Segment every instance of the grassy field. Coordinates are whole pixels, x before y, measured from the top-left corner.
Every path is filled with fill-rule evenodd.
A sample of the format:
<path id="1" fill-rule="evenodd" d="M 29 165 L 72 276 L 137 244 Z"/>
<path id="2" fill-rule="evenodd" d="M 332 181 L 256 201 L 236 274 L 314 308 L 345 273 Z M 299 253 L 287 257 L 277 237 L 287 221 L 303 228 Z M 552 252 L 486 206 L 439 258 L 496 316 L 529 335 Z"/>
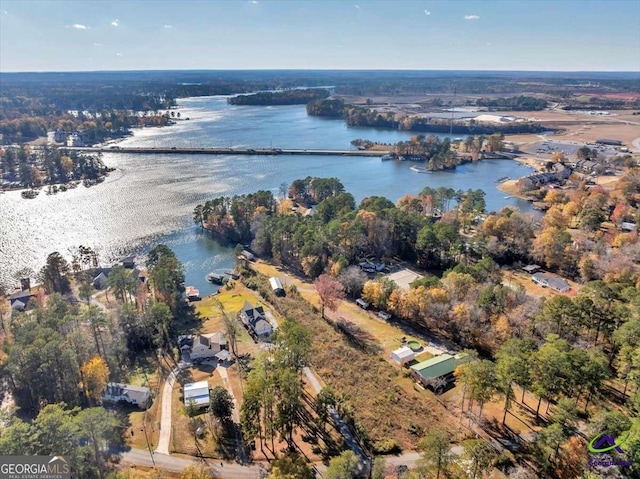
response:
<path id="1" fill-rule="evenodd" d="M 209 296 L 195 303 L 196 312 L 202 317 L 201 333 L 225 332 L 225 328 L 221 308 L 233 319 L 237 321 L 237 314 L 241 309 L 245 301 L 247 301 L 254 306 L 262 305 L 267 311 L 273 312 L 271 308 L 254 292 L 247 288 L 239 282 L 235 282 L 233 289 L 225 291 L 215 296 Z M 241 326 L 238 330 L 237 343 L 237 351 L 238 355 L 244 355 L 248 354 L 254 356 L 260 351 L 260 347 L 255 343 L 244 327 Z"/>
<path id="2" fill-rule="evenodd" d="M 332 319 L 343 318 L 360 329 L 362 338 L 373 350 L 378 350 L 383 358 L 395 365 L 390 359 L 391 351 L 399 348 L 402 344 L 402 339 L 411 340 L 417 340 L 423 344 L 425 343 L 421 338 L 414 336 L 395 325 L 378 318 L 375 312 L 365 311 L 358 307 L 352 299 L 340 300 L 336 311 L 325 311 L 326 316 Z M 278 267 L 260 261 L 253 265 L 255 269 L 265 276 L 273 276 L 286 277 L 287 284 L 294 284 L 303 298 L 313 305 L 319 307 L 319 298 L 312 283 L 286 273 Z M 426 356 L 420 360 L 428 360 Z"/>
<path id="3" fill-rule="evenodd" d="M 346 338 L 323 320 L 310 304 L 290 294 L 283 298 L 277 298 L 272 295 L 265 276 L 259 276 L 262 292 L 271 300 L 282 316 L 290 316 L 313 332 L 312 365 L 325 382 L 341 394 L 347 407 L 352 408 L 354 417 L 368 435 L 373 446 L 381 446 L 382 441 L 394 441 L 403 448 L 413 448 L 424 433 L 436 424 L 446 427 L 458 437 L 462 437 L 462 430 L 448 411 L 428 392 L 408 388 L 403 374 L 399 369 L 391 367 L 384 358 L 358 348 L 349 343 Z"/>

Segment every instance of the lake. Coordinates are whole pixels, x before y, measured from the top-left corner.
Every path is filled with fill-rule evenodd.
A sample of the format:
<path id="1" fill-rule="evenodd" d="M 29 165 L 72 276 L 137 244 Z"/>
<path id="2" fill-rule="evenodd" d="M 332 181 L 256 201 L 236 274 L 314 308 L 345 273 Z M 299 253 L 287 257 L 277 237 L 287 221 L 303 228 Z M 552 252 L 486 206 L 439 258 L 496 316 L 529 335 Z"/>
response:
<path id="1" fill-rule="evenodd" d="M 80 187 L 55 195 L 41 194 L 33 200 L 22 199 L 19 192 L 8 192 L 0 195 L 0 283 L 11 286 L 15 283 L 14 273 L 25 266 L 37 272 L 43 265 L 49 252 L 58 251 L 69 258 L 69 249 L 83 244 L 98 250 L 102 263 L 109 264 L 130 253 L 142 255 L 155 244 L 164 243 L 170 246 L 185 265 L 186 283 L 200 289 L 203 296 L 218 289 L 206 282 L 205 275 L 212 270 L 232 267 L 234 261 L 232 248 L 220 246 L 194 226 L 191 216 L 195 205 L 217 196 L 241 194 L 263 189 L 277 193 L 279 184 L 308 176 L 338 177 L 358 202 L 369 195 L 384 196 L 394 201 L 406 194 L 417 194 L 426 186 L 443 186 L 455 189 L 481 188 L 486 191 L 487 209 L 491 212 L 509 204 L 530 212 L 529 203 L 515 198 L 505 199 L 505 194 L 496 189 L 496 179 L 506 176 L 513 178 L 529 174 L 532 170 L 512 160 L 485 160 L 449 171 L 421 174 L 410 171 L 410 162 L 382 161 L 378 158 L 330 156 L 233 156 L 162 154 L 130 155 L 115 152 L 102 155 L 105 164 L 116 169 L 104 182 L 90 188 Z M 223 96 L 178 99 L 181 120 L 169 127 L 137 129 L 133 136 L 121 142 L 121 146 L 194 147 L 212 146 L 349 149 L 351 140 L 359 138 L 388 143 L 409 139 L 415 133 L 369 128 L 349 128 L 343 121 L 307 116 L 305 106 L 231 106 Z"/>

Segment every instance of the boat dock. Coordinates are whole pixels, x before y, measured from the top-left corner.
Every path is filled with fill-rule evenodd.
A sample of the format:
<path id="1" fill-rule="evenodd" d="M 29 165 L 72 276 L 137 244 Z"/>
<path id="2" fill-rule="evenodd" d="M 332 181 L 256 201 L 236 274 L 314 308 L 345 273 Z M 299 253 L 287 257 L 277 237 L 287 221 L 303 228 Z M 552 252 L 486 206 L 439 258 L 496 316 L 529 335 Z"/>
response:
<path id="1" fill-rule="evenodd" d="M 65 150 L 92 153 L 112 153 L 135 154 L 197 154 L 220 155 L 309 155 L 332 156 L 375 157 L 382 157 L 389 155 L 389 151 L 365 150 L 345 150 L 323 149 L 287 149 L 265 148 L 230 148 L 208 147 L 196 148 L 174 147 L 129 147 L 109 146 L 107 147 L 60 147 L 60 150 Z"/>

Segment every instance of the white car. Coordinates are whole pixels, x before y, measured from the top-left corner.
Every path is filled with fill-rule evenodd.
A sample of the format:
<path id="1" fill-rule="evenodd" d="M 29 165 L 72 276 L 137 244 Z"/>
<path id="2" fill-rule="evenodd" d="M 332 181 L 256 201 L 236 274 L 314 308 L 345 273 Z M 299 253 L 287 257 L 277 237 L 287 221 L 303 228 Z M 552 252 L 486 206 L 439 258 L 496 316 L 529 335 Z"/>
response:
<path id="1" fill-rule="evenodd" d="M 391 318 L 391 314 L 388 313 L 384 311 L 379 311 L 377 315 L 380 318 L 384 320 L 388 320 Z"/>

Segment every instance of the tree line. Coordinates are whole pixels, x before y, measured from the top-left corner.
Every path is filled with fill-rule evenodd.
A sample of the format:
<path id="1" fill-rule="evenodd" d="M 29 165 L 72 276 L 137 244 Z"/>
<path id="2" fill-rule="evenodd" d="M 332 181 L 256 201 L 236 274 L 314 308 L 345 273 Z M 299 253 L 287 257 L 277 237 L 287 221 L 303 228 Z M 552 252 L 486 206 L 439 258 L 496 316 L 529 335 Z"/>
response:
<path id="1" fill-rule="evenodd" d="M 480 122 L 473 120 L 466 121 L 443 118 L 418 116 L 384 111 L 379 111 L 374 108 L 346 104 L 343 100 L 325 99 L 311 101 L 307 105 L 307 114 L 315 116 L 326 116 L 344 119 L 349 126 L 362 126 L 395 129 L 405 131 L 465 134 L 492 134 L 498 132 L 505 134 L 526 133 L 534 133 L 544 131 L 543 126 L 535 122 L 514 122 L 502 124 Z"/>
<path id="2" fill-rule="evenodd" d="M 331 93 L 325 89 L 310 88 L 306 89 L 292 89 L 281 91 L 276 91 L 258 92 L 253 94 L 232 96 L 227 99 L 228 103 L 235 105 L 289 105 L 306 104 L 313 100 L 327 98 Z"/>

